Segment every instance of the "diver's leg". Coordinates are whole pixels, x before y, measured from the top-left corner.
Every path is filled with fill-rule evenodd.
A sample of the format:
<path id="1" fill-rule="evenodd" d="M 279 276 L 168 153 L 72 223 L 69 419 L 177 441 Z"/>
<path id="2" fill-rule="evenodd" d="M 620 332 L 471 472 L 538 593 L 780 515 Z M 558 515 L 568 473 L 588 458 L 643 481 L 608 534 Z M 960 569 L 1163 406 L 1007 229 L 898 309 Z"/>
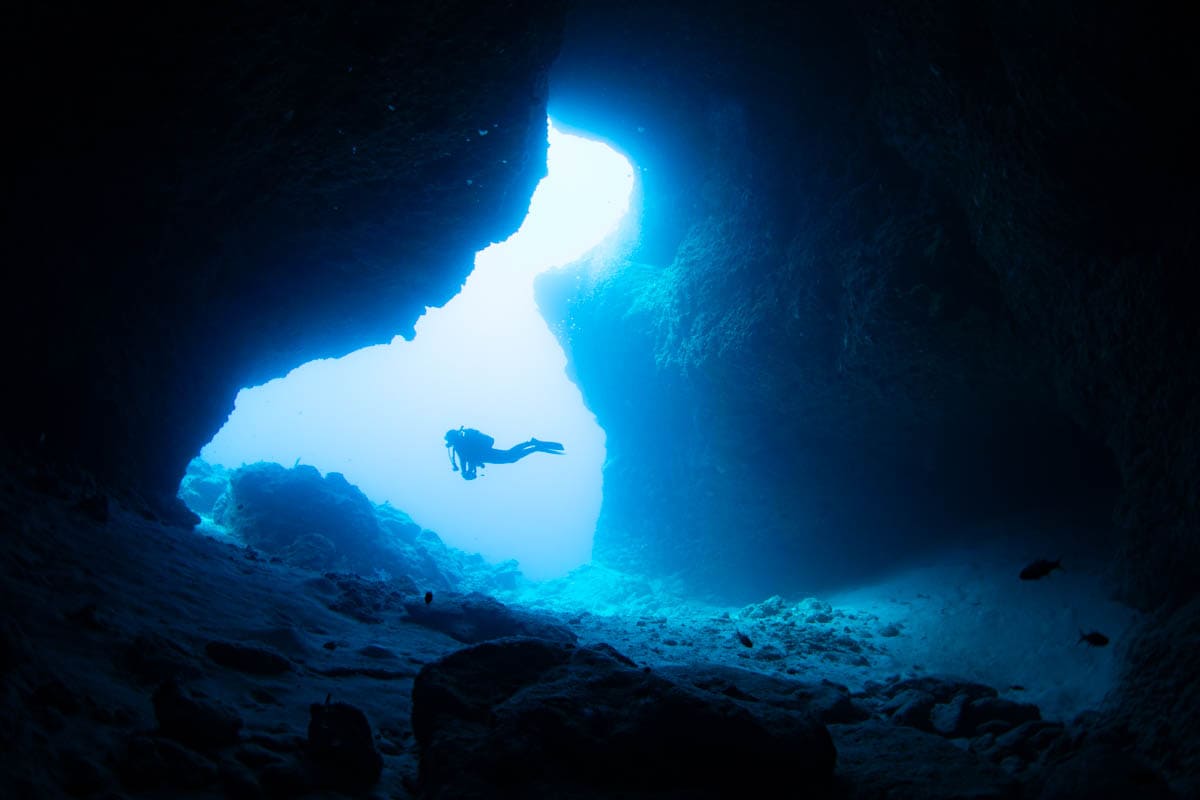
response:
<path id="1" fill-rule="evenodd" d="M 520 452 L 513 460 L 517 460 L 535 452 L 540 452 L 563 455 L 562 445 L 557 443 L 549 442 L 544 442 L 536 440 L 534 442 L 521 444 L 511 450 Z"/>
<path id="2" fill-rule="evenodd" d="M 533 451 L 533 446 L 528 443 L 522 443 L 505 450 L 490 449 L 481 459 L 484 463 L 502 464 L 513 463 L 519 460 Z"/>

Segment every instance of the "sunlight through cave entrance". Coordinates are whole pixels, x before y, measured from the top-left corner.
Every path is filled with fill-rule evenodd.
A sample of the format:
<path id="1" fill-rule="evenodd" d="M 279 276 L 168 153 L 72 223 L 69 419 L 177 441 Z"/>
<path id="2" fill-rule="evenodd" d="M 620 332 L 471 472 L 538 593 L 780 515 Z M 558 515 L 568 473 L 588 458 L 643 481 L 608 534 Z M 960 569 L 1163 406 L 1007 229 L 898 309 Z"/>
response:
<path id="1" fill-rule="evenodd" d="M 239 392 L 231 418 L 199 455 L 204 461 L 231 469 L 259 461 L 311 465 L 323 473 L 340 472 L 375 504 L 390 503 L 453 546 L 495 562 L 516 559 L 524 575 L 535 580 L 558 577 L 589 561 L 601 500 L 606 437 L 566 374 L 564 353 L 535 306 L 532 281 L 541 272 L 575 261 L 614 232 L 629 208 L 634 172 L 628 160 L 604 144 L 560 132 L 549 126 L 548 176 L 538 185 L 524 223 L 515 235 L 480 252 L 462 291 L 442 308 L 429 309 L 416 324 L 415 338 L 361 349 L 342 358 L 313 361 L 276 380 Z M 492 435 L 501 449 L 535 437 L 564 443 L 565 456 L 535 453 L 515 464 L 488 466 L 477 480 L 465 481 L 452 470 L 442 439 L 446 431 L 464 425 Z"/>

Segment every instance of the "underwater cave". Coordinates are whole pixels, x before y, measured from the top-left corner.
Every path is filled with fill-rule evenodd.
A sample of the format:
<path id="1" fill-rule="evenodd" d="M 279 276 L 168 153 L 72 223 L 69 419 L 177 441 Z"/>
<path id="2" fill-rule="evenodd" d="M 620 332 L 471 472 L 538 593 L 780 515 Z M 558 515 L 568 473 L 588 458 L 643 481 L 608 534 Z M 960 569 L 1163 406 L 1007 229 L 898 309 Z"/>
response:
<path id="1" fill-rule="evenodd" d="M 536 579 L 560 577 L 589 561 L 599 507 L 605 436 L 566 373 L 562 348 L 536 308 L 532 281 L 542 272 L 567 265 L 598 246 L 614 248 L 633 192 L 633 167 L 609 146 L 560 132 L 550 124 L 547 175 L 533 195 L 528 215 L 515 235 L 480 252 L 461 291 L 440 308 L 428 309 L 415 325 L 415 336 L 299 367 L 284 377 L 239 393 L 232 415 L 189 471 L 219 485 L 213 466 L 227 471 L 258 462 L 312 466 L 323 472 L 339 472 L 374 502 L 399 508 L 455 547 L 477 553 L 496 563 L 516 559 L 524 575 Z M 528 458 L 516 469 L 481 470 L 477 483 L 445 480 L 450 469 L 443 434 L 461 423 L 515 443 L 533 434 L 569 443 L 569 458 Z M 190 490 L 193 481 L 185 477 L 184 500 L 211 523 L 218 492 Z M 221 515 L 237 511 L 225 503 Z"/>
<path id="2" fill-rule="evenodd" d="M 1193 313 L 1198 125 L 1184 111 L 1200 72 L 1178 12 L 1054 1 L 1031 7 L 927 2 L 769 3 L 564 0 L 176 5 L 142 13 L 54 2 L 22 11 L 6 55 L 16 116 L 6 334 L 14 379 L 3 416 L 0 692 L 10 723 L 0 737 L 4 797 L 821 798 L 1186 798 L 1200 795 L 1200 457 L 1200 328 Z"/>

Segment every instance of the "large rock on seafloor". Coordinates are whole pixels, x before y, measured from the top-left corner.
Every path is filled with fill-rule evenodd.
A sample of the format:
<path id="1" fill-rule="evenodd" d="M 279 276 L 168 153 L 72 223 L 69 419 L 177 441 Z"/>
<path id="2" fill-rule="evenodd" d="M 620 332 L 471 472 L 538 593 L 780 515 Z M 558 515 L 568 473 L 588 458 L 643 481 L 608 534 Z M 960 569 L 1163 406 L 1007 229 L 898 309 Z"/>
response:
<path id="1" fill-rule="evenodd" d="M 405 601 L 404 606 L 410 622 L 444 633 L 457 641 L 469 644 L 508 637 L 522 636 L 573 644 L 577 638 L 574 632 L 549 617 L 532 612 L 518 610 L 477 592 L 466 595 L 439 595 L 429 604 L 423 600 Z"/>
<path id="2" fill-rule="evenodd" d="M 851 723 L 870 718 L 870 712 L 852 698 L 847 687 L 825 680 L 818 683 L 807 683 L 728 666 L 712 664 L 697 664 L 661 668 L 660 673 L 669 678 L 705 691 L 748 702 L 768 704 L 774 708 L 799 711 L 814 715 L 825 724 Z"/>
<path id="3" fill-rule="evenodd" d="M 780 785 L 799 792 L 818 791 L 831 780 L 837 756 L 829 732 L 814 716 L 714 694 L 676 683 L 635 664 L 605 644 L 580 648 L 526 637 L 493 641 L 459 651 L 422 668 L 413 687 L 413 729 L 420 751 L 420 783 L 423 796 L 432 798 L 482 795 L 604 797 L 623 792 L 654 792 L 663 797 L 751 796 Z"/>
<path id="4" fill-rule="evenodd" d="M 364 713 L 359 709 L 345 703 L 311 704 L 307 744 L 308 758 L 313 770 L 314 783 L 320 787 L 354 793 L 363 791 L 377 783 L 382 772 L 383 760 L 375 746 L 370 725 Z"/>
<path id="5" fill-rule="evenodd" d="M 1000 769 L 941 737 L 912 728 L 879 721 L 870 721 L 855 725 L 833 725 L 831 731 L 839 753 L 839 775 L 847 800 L 955 800 L 968 797 L 977 800 L 1000 800 L 1018 796 L 1016 783 Z"/>
<path id="6" fill-rule="evenodd" d="M 371 503 L 359 489 L 347 482 L 340 473 L 330 473 L 323 477 L 316 468 L 303 464 L 290 469 L 274 463 L 261 462 L 240 468 L 230 475 L 228 491 L 214 510 L 214 520 L 235 531 L 245 544 L 272 553 L 284 554 L 299 540 L 316 535 L 322 537 L 334 546 L 334 558 L 361 559 L 380 546 L 380 529 Z M 320 565 L 327 568 L 334 564 Z"/>
<path id="7" fill-rule="evenodd" d="M 227 487 L 212 509 L 213 520 L 234 532 L 246 544 L 296 567 L 317 572 L 351 572 L 371 577 L 402 580 L 407 576 L 424 590 L 471 589 L 485 591 L 513 588 L 521 577 L 514 561 L 493 567 L 477 555 L 468 555 L 447 546 L 435 532 L 423 529 L 404 512 L 389 505 L 374 505 L 358 487 L 348 482 L 343 475 L 332 471 L 323 476 L 315 467 L 301 464 L 288 469 L 276 463 L 260 462 L 243 467 L 229 474 Z"/>
<path id="8" fill-rule="evenodd" d="M 1041 795 L 1041 800 L 1070 800 L 1074 798 L 1088 798 L 1092 800 L 1122 800 L 1127 797 L 1142 800 L 1169 800 L 1174 796 L 1161 775 L 1140 758 L 1124 749 L 1102 744 L 1086 747 L 1071 757 L 1051 767 L 1048 771 Z"/>
<path id="9" fill-rule="evenodd" d="M 227 489 L 230 474 L 228 470 L 218 465 L 211 464 L 199 458 L 194 458 L 189 464 L 180 485 L 178 496 L 192 512 L 211 517 L 216 502 Z"/>

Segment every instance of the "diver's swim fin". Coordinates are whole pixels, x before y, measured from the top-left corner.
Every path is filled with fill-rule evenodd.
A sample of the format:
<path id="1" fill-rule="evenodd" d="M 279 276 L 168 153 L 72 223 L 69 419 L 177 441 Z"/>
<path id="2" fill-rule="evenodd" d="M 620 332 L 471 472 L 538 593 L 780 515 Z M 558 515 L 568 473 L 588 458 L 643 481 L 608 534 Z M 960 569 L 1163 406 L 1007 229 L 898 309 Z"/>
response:
<path id="1" fill-rule="evenodd" d="M 561 451 L 564 449 L 561 443 L 539 440 L 535 438 L 531 438 L 530 442 L 536 445 L 539 450 L 548 452 L 555 451 Z"/>

